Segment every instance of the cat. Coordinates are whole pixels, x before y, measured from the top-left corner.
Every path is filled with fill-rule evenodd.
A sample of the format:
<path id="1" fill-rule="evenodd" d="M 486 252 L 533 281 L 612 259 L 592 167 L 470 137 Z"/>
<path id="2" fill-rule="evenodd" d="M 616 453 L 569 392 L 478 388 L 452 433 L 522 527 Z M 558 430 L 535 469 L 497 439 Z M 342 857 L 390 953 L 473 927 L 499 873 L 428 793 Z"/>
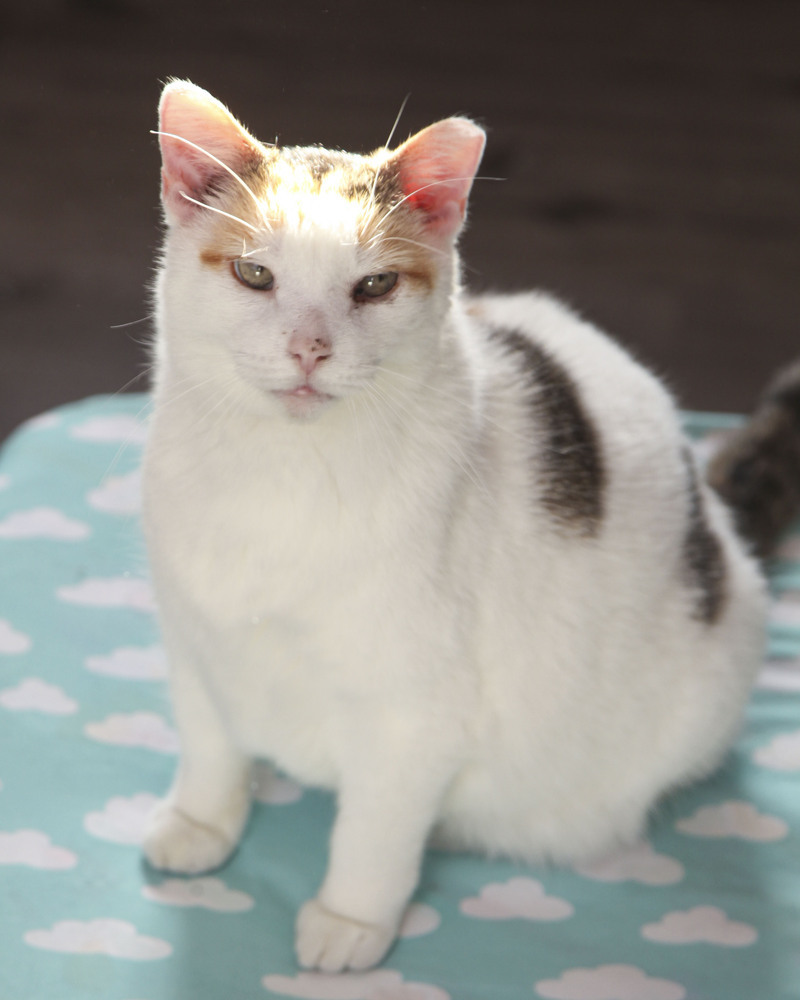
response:
<path id="1" fill-rule="evenodd" d="M 153 411 L 143 466 L 143 525 L 165 646 L 181 756 L 172 788 L 153 814 L 143 842 L 147 859 L 158 869 L 194 874 L 221 866 L 236 848 L 248 818 L 252 760 L 267 757 L 299 781 L 336 792 L 337 808 L 325 881 L 296 919 L 298 964 L 330 972 L 371 967 L 390 949 L 429 843 L 534 862 L 578 863 L 640 837 L 659 797 L 716 769 L 735 736 L 763 653 L 766 591 L 760 564 L 736 534 L 731 513 L 698 472 L 671 397 L 658 380 L 594 327 L 544 293 L 470 296 L 462 287 L 456 243 L 486 136 L 463 117 L 440 120 L 398 146 L 367 155 L 260 144 L 210 94 L 186 81 L 172 81 L 163 89 L 159 129 L 166 236 L 156 286 Z M 793 391 L 796 410 L 780 432 L 800 443 L 800 371 L 768 404 L 783 411 Z M 739 466 L 731 452 L 722 482 Z"/>

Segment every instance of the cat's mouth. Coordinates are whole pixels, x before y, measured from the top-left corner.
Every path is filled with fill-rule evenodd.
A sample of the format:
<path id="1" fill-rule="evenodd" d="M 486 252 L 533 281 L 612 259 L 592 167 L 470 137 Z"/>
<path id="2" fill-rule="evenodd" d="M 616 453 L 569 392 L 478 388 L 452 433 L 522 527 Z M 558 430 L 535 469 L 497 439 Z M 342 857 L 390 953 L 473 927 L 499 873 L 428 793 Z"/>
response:
<path id="1" fill-rule="evenodd" d="M 308 381 L 288 390 L 278 390 L 273 393 L 284 405 L 288 414 L 293 417 L 308 418 L 317 415 L 334 397 L 315 388 Z"/>

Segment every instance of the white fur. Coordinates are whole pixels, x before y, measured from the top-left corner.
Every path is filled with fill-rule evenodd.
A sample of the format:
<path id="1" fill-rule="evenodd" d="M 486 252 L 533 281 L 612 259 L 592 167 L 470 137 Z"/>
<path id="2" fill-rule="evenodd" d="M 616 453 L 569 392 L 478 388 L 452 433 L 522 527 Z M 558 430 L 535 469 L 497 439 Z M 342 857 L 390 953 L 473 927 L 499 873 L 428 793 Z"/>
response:
<path id="1" fill-rule="evenodd" d="M 280 295 L 261 295 L 197 263 L 206 219 L 170 229 L 158 283 L 159 338 L 155 406 L 144 474 L 145 528 L 168 653 L 182 756 L 176 781 L 146 840 L 147 855 L 157 866 L 193 872 L 221 864 L 236 845 L 248 815 L 249 760 L 266 756 L 301 781 L 336 790 L 339 799 L 328 872 L 318 895 L 297 921 L 299 962 L 329 970 L 372 966 L 389 947 L 415 883 L 427 838 L 530 860 L 582 861 L 637 837 L 662 792 L 714 769 L 735 734 L 763 646 L 764 592 L 758 571 L 734 537 L 725 510 L 704 490 L 705 508 L 723 543 L 728 575 L 725 612 L 714 625 L 696 621 L 680 564 L 689 508 L 678 418 L 662 386 L 609 340 L 555 301 L 537 294 L 489 297 L 470 304 L 455 287 L 456 255 L 443 257 L 433 292 L 401 284 L 390 301 L 354 308 L 347 290 L 372 267 L 345 206 L 332 205 L 323 225 L 285 227 L 263 260 L 282 276 Z M 513 360 L 481 333 L 484 322 L 523 330 L 567 368 L 600 432 L 607 477 L 603 522 L 596 539 L 558 529 L 535 498 L 538 431 Z M 295 413 L 276 393 L 296 384 L 296 369 L 284 346 L 284 330 L 323 322 L 334 349 L 316 375 L 319 389 L 338 398 Z"/>

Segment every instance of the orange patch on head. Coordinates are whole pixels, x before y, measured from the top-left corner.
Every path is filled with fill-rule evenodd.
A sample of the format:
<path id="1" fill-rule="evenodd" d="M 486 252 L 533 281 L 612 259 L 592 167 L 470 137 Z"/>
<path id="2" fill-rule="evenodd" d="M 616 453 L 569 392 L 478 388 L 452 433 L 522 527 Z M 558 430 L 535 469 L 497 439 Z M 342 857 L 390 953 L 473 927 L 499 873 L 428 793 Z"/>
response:
<path id="1" fill-rule="evenodd" d="M 228 262 L 226 256 L 216 250 L 210 249 L 205 249 L 200 254 L 200 259 L 203 264 L 209 267 L 217 268 Z"/>
<path id="2" fill-rule="evenodd" d="M 430 269 L 426 270 L 413 271 L 407 270 L 403 272 L 407 280 L 416 285 L 427 290 L 431 290 L 434 286 L 435 280 L 434 272 Z"/>

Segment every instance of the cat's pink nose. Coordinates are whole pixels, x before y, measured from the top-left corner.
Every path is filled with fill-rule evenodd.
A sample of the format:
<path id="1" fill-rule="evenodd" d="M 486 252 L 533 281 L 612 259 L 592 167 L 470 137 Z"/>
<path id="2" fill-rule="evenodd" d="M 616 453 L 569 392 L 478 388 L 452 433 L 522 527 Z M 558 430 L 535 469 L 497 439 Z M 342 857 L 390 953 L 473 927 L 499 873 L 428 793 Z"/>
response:
<path id="1" fill-rule="evenodd" d="M 332 346 L 330 338 L 322 333 L 306 333 L 295 331 L 291 334 L 287 347 L 289 354 L 296 360 L 302 372 L 308 377 L 319 363 L 332 355 Z"/>

